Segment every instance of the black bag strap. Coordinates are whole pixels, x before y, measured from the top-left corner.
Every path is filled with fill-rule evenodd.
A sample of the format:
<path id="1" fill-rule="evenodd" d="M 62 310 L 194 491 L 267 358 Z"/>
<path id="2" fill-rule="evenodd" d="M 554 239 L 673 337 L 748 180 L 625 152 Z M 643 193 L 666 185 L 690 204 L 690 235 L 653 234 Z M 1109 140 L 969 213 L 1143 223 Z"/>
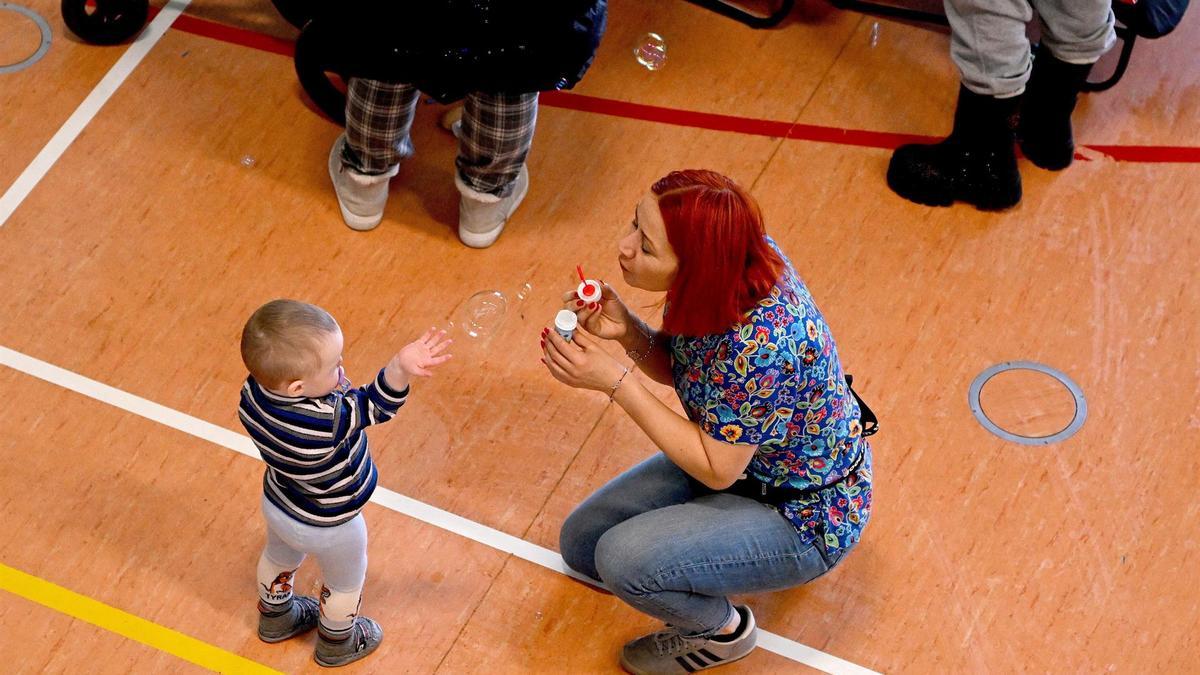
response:
<path id="1" fill-rule="evenodd" d="M 845 378 L 848 388 L 860 407 L 862 429 L 862 436 L 867 437 L 876 433 L 878 429 L 878 421 L 876 416 L 870 408 L 857 393 L 853 388 L 853 376 L 846 373 Z"/>
<path id="2" fill-rule="evenodd" d="M 801 488 L 782 486 L 777 487 L 764 482 L 752 476 L 747 476 L 736 481 L 729 488 L 719 491 L 749 498 L 767 504 L 778 505 L 791 501 L 795 501 L 809 498 L 824 490 L 844 481 L 849 477 L 855 474 L 861 466 L 865 457 L 865 451 L 856 458 L 847 471 L 846 475 L 838 480 L 828 484 Z"/>
<path id="3" fill-rule="evenodd" d="M 764 503 L 777 505 L 790 501 L 808 498 L 822 490 L 830 487 L 836 483 L 805 488 L 776 487 L 763 482 L 751 476 L 745 476 L 726 489 L 721 491 L 753 499 Z M 871 436 L 878 431 L 878 418 L 852 387 L 853 376 L 846 373 L 845 378 L 848 388 L 860 407 L 860 416 L 863 437 Z M 854 461 L 844 477 L 839 482 L 854 474 L 858 470 L 865 458 L 865 448 Z"/>
<path id="4" fill-rule="evenodd" d="M 1115 0 L 1112 4 L 1112 9 L 1117 19 L 1139 36 L 1151 39 L 1156 39 L 1171 33 L 1179 24 L 1189 5 L 1189 0 Z"/>

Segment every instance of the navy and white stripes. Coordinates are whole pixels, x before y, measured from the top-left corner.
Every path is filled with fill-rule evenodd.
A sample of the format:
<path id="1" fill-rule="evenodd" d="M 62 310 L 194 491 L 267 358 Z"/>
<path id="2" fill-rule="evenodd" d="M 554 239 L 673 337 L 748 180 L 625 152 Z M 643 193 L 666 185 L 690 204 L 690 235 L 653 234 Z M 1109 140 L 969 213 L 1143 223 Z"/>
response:
<path id="1" fill-rule="evenodd" d="M 332 527 L 351 520 L 368 501 L 377 483 L 377 471 L 369 453 L 365 427 L 390 420 L 407 399 L 408 389 L 398 392 L 387 385 L 382 370 L 371 384 L 344 392 L 336 391 L 320 399 L 280 396 L 267 391 L 249 376 L 243 386 L 238 416 L 268 466 L 264 476 L 264 493 L 273 504 L 294 518 L 310 525 Z"/>

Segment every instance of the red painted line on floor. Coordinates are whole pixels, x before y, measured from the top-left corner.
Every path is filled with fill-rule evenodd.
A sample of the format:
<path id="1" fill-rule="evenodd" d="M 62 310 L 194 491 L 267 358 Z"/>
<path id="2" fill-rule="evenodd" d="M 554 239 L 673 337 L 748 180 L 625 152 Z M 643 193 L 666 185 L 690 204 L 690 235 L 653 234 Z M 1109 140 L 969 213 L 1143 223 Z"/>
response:
<path id="1" fill-rule="evenodd" d="M 1176 146 L 1101 145 L 1086 145 L 1085 147 L 1103 154 L 1117 161 L 1148 163 L 1200 163 L 1200 147 Z"/>
<path id="2" fill-rule="evenodd" d="M 295 42 L 244 29 L 229 26 L 185 14 L 177 18 L 172 28 L 183 32 L 224 42 L 284 56 L 292 58 L 295 51 Z M 150 6 L 149 17 L 151 21 L 161 8 Z"/>
<path id="3" fill-rule="evenodd" d="M 177 19 L 172 28 L 188 33 L 250 48 L 277 54 L 291 58 L 295 51 L 295 42 L 244 29 L 236 28 L 183 14 Z"/>
<path id="4" fill-rule="evenodd" d="M 872 148 L 893 149 L 905 143 L 938 141 L 939 137 L 821 126 L 690 111 L 616 100 L 562 91 L 542 92 L 540 102 L 546 106 L 625 118 L 710 130 Z M 173 29 L 208 38 L 289 57 L 294 56 L 294 42 L 244 29 L 236 28 L 184 14 L 176 20 Z M 1085 147 L 1098 152 L 1115 161 L 1143 163 L 1200 163 L 1200 147 L 1177 146 L 1087 145 Z M 158 9 L 151 7 L 151 17 Z"/>
<path id="5" fill-rule="evenodd" d="M 559 91 L 542 93 L 540 100 L 549 106 L 627 118 L 698 128 L 780 138 L 798 139 L 866 147 L 893 148 L 904 143 L 937 140 L 932 137 L 892 133 L 845 129 L 682 110 L 602 98 Z"/>

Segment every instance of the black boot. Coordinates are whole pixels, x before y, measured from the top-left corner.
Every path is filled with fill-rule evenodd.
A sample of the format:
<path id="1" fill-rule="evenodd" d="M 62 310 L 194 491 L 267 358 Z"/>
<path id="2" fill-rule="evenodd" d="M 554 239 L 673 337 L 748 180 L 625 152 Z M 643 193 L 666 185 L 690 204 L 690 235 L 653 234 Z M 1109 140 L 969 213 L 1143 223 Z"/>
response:
<path id="1" fill-rule="evenodd" d="M 1016 161 L 1012 120 L 1019 106 L 1020 96 L 1000 99 L 974 93 L 961 85 L 952 134 L 940 143 L 932 145 L 911 144 L 899 147 L 892 156 L 886 179 L 890 188 L 905 199 L 930 206 L 947 206 L 956 200 L 967 202 L 986 210 L 1009 208 L 1021 199 L 1021 183 Z"/>
<path id="2" fill-rule="evenodd" d="M 1075 155 L 1071 119 L 1078 97 L 1093 64 L 1071 64 L 1059 60 L 1042 46 L 1036 51 L 1031 73 L 1022 104 L 1018 132 L 1022 153 L 1036 165 L 1047 170 L 1061 170 L 1070 165 Z"/>

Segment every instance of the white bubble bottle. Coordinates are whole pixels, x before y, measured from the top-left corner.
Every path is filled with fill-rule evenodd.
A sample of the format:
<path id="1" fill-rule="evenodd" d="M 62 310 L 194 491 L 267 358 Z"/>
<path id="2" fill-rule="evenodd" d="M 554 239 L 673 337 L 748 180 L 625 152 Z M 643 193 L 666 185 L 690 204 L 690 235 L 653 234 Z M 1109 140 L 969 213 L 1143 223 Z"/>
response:
<path id="1" fill-rule="evenodd" d="M 559 311 L 555 318 L 555 330 L 564 340 L 571 341 L 574 333 L 578 326 L 578 317 L 573 311 L 564 309 Z"/>

